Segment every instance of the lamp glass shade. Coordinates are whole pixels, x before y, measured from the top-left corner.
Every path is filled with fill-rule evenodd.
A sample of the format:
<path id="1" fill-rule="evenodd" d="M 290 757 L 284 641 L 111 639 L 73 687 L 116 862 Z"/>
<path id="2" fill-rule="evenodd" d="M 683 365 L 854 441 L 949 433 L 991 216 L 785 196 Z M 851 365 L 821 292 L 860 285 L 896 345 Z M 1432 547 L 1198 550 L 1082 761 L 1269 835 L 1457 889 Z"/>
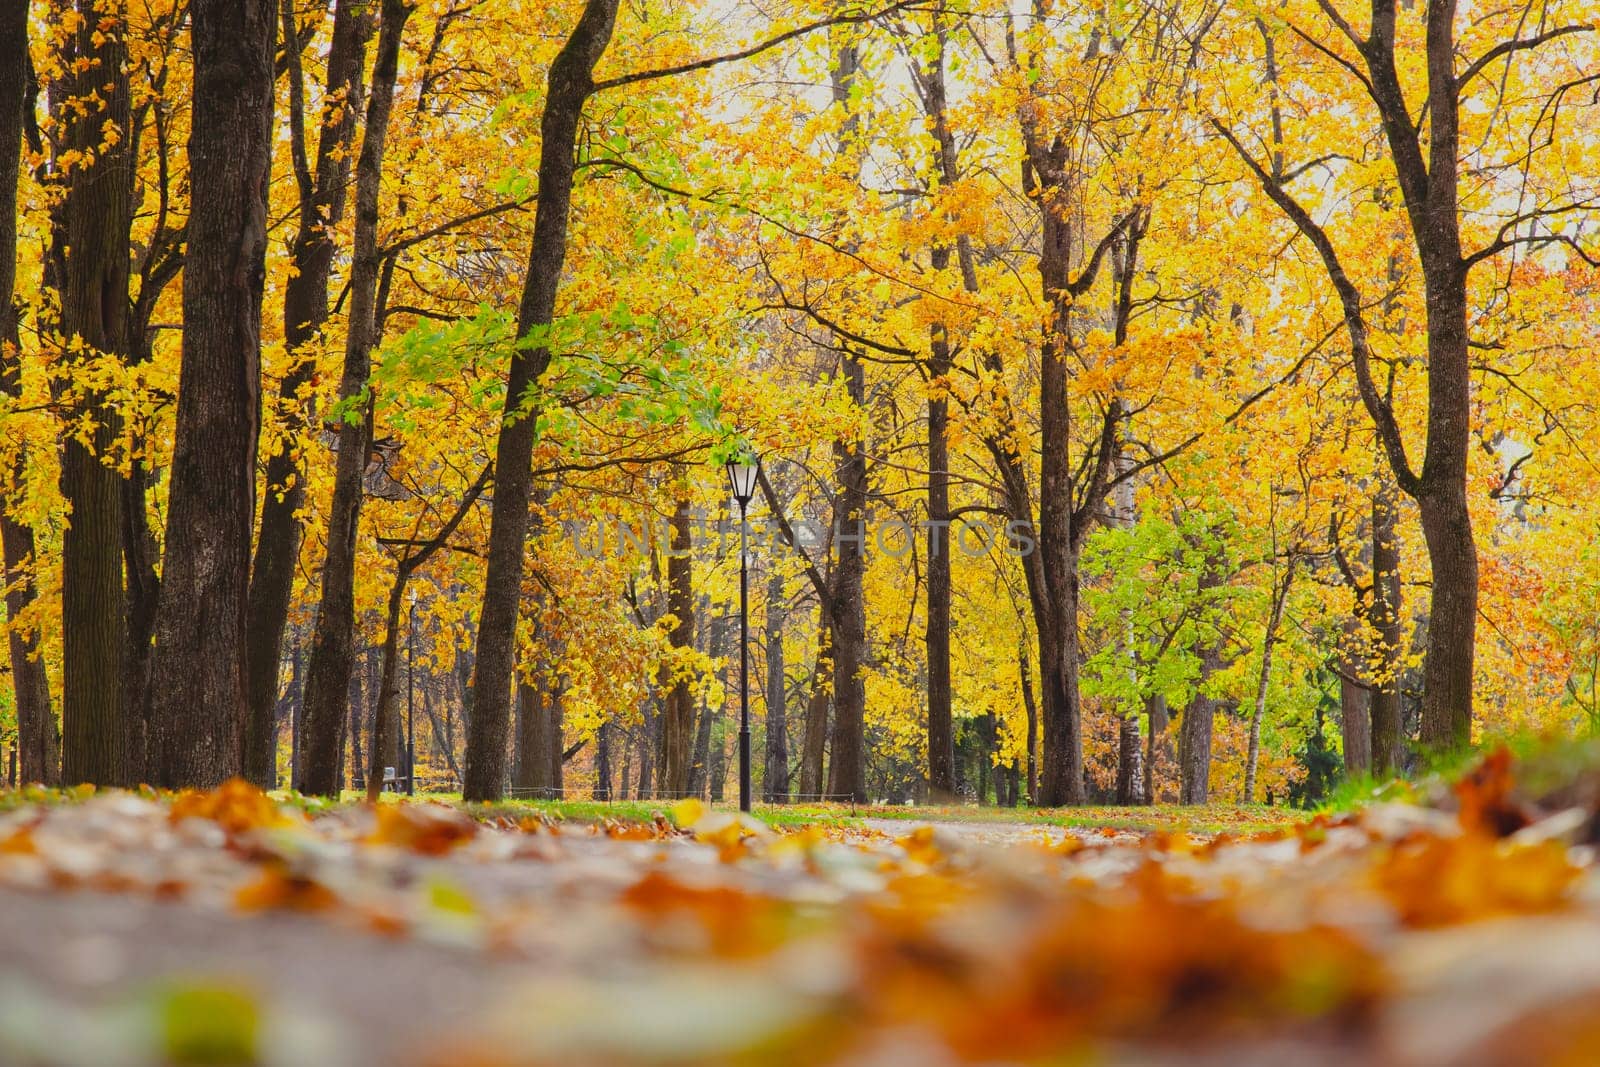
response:
<path id="1" fill-rule="evenodd" d="M 726 466 L 732 495 L 742 506 L 747 505 L 753 497 L 756 489 L 759 461 L 754 456 L 744 455 L 728 462 Z"/>

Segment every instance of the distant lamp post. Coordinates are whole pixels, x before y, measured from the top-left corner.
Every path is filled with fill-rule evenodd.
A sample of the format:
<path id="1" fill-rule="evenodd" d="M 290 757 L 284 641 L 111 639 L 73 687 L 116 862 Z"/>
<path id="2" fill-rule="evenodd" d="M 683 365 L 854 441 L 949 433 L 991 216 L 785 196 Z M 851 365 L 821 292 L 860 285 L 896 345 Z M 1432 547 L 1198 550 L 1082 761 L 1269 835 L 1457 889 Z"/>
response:
<path id="1" fill-rule="evenodd" d="M 728 461 L 726 465 L 732 496 L 739 506 L 740 518 L 740 648 L 741 658 L 740 691 L 741 699 L 739 741 L 739 803 L 741 812 L 751 811 L 751 764 L 748 691 L 748 588 L 746 538 L 746 511 L 757 487 L 760 458 L 747 451 Z"/>
<path id="2" fill-rule="evenodd" d="M 413 588 L 409 593 L 410 603 L 408 619 L 407 654 L 407 683 L 408 687 L 407 718 L 406 795 L 415 795 L 414 668 L 415 644 L 415 613 L 417 598 L 416 592 Z"/>

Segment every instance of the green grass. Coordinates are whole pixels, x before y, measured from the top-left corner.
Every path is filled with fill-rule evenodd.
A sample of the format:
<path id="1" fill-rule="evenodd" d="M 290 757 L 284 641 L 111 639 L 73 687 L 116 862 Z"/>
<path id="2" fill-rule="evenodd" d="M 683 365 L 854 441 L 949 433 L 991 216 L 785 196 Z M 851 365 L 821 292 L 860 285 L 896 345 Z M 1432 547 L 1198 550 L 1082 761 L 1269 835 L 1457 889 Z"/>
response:
<path id="1" fill-rule="evenodd" d="M 1313 813 L 1280 807 L 1217 805 L 1198 807 L 1160 805 L 1153 807 L 1092 807 L 1046 809 L 961 805 L 907 807 L 808 803 L 787 805 L 755 804 L 752 815 L 777 828 L 796 828 L 817 824 L 841 827 L 862 827 L 867 819 L 907 823 L 950 822 L 977 824 L 1059 826 L 1080 829 L 1111 829 L 1135 832 L 1256 833 L 1291 826 L 1309 819 Z M 611 819 L 622 821 L 651 821 L 658 814 L 670 815 L 670 802 L 635 801 L 534 800 L 530 799 L 467 807 L 480 815 L 539 816 L 589 825 Z M 429 798 L 459 804 L 459 795 L 433 794 Z M 735 804 L 723 803 L 710 806 L 715 810 L 735 811 Z"/>

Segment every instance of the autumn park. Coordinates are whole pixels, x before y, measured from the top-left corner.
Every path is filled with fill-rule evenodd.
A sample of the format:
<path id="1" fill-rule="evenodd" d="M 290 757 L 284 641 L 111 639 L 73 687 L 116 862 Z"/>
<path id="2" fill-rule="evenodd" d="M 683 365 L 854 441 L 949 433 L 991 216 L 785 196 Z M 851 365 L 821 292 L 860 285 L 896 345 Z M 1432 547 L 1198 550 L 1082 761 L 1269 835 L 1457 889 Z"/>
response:
<path id="1" fill-rule="evenodd" d="M 0 657 L 0 1064 L 22 1067 L 811 1067 L 1097 1064 L 1596 1064 L 1600 1041 L 1600 0 L 784 0 L 0 0 L 0 523 L 6 650 Z"/>

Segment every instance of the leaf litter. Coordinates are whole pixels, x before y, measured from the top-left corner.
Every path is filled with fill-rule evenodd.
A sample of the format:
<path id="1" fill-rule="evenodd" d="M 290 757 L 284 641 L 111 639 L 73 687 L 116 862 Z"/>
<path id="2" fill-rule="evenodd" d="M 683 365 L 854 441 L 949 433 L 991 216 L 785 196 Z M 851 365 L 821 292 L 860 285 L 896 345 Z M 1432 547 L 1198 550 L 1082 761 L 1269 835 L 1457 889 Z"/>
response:
<path id="1" fill-rule="evenodd" d="M 1580 1062 L 1596 1031 L 1585 1012 L 1600 1003 L 1600 893 L 1588 841 L 1593 811 L 1543 806 L 1518 795 L 1509 756 L 1492 754 L 1440 804 L 1384 804 L 1267 833 L 1243 836 L 989 828 L 816 826 L 778 831 L 750 818 L 685 801 L 651 822 L 575 825 L 418 802 L 305 810 L 239 783 L 171 796 L 110 791 L 59 803 L 28 802 L 0 816 L 0 889 L 12 914 L 37 917 L 0 928 L 0 1060 L 26 1064 L 380 1062 L 418 1065 L 967 1064 L 1103 1062 L 1492 1063 L 1507 1049 L 1537 1050 L 1534 1062 Z M 249 946 L 250 966 L 230 967 L 229 938 Z M 113 922 L 119 900 L 140 918 Z"/>

